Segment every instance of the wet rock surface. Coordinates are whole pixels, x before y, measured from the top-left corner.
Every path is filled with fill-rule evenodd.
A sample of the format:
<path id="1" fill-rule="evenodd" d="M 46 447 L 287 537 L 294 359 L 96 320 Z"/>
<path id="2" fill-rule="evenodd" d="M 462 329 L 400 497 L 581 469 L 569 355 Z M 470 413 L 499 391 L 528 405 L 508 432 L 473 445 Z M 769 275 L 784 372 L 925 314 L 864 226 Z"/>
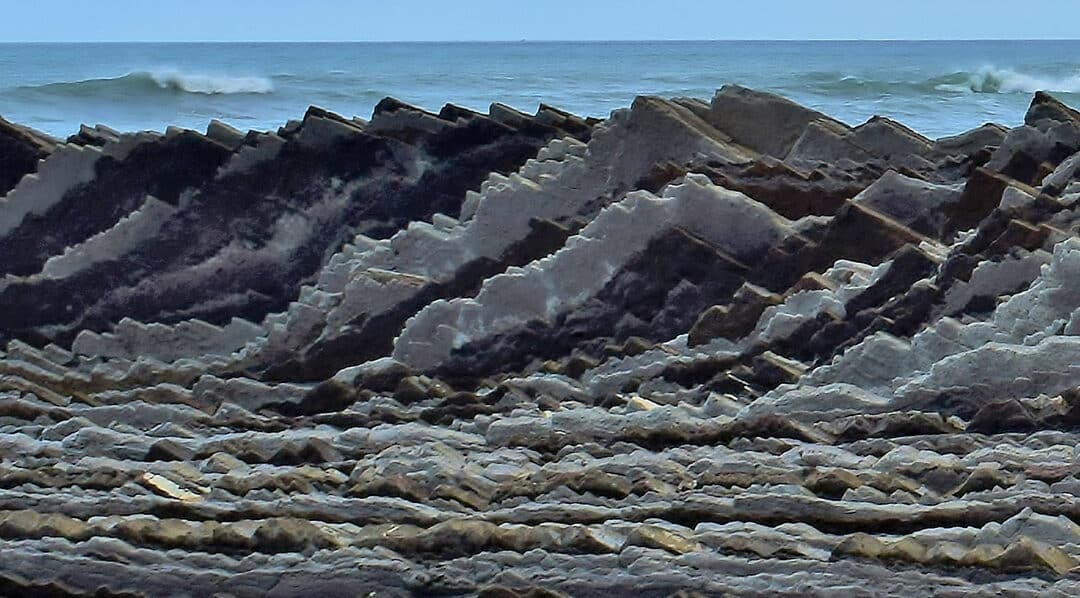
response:
<path id="1" fill-rule="evenodd" d="M 450 105 L 435 115 L 387 98 L 368 122 L 316 109 L 276 132 L 240 132 L 216 122 L 207 131 L 128 134 L 87 126 L 64 143 L 0 121 L 0 338 L 0 594 L 64 596 L 263 595 L 662 596 L 723 595 L 1074 595 L 1080 592 L 1080 427 L 1080 117 L 1049 94 L 1037 94 L 1023 127 L 990 126 L 936 141 L 882 117 L 854 127 L 772 95 L 731 86 L 708 100 L 643 97 L 605 121 L 584 120 L 546 105 L 530 116 L 496 104 L 484 115 Z"/>

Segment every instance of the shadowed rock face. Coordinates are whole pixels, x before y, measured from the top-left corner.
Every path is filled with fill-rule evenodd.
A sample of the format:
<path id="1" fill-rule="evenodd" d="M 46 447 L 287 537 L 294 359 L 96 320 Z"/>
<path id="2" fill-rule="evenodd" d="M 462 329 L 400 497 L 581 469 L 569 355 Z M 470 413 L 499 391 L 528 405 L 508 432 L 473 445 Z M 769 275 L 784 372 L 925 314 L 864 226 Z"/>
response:
<path id="1" fill-rule="evenodd" d="M 726 301 L 745 279 L 746 266 L 683 229 L 671 229 L 652 239 L 642 252 L 632 257 L 613 279 L 591 299 L 549 323 L 539 320 L 528 322 L 518 331 L 462 346 L 440 370 L 443 376 L 478 376 L 521 369 L 533 359 L 556 359 L 570 354 L 576 350 L 596 358 L 603 357 L 605 346 L 611 342 L 622 343 L 635 336 L 653 342 L 667 340 L 689 329 L 697 314 L 713 304 Z"/>
<path id="2" fill-rule="evenodd" d="M 452 279 L 442 283 L 425 285 L 422 290 L 409 300 L 398 305 L 392 310 L 373 317 L 362 317 L 346 332 L 327 342 L 315 345 L 308 355 L 301 354 L 275 366 L 265 373 L 270 379 L 323 379 L 332 377 L 336 372 L 357 362 L 379 358 L 393 352 L 393 340 L 408 319 L 425 306 L 441 298 L 468 296 L 476 293 L 485 279 L 504 272 L 507 268 L 526 264 L 537 257 L 549 254 L 561 248 L 573 231 L 554 222 L 545 221 L 531 221 L 528 235 L 508 248 L 500 259 L 480 258 L 461 267 Z"/>
<path id="3" fill-rule="evenodd" d="M 7 193 L 27 174 L 36 172 L 38 161 L 48 156 L 55 147 L 57 142 L 46 135 L 25 127 L 14 124 L 0 118 L 0 193 Z"/>
<path id="4" fill-rule="evenodd" d="M 211 177 L 230 155 L 226 148 L 201 135 L 189 132 L 162 139 L 153 138 L 139 144 L 120 158 L 106 155 L 96 162 L 92 179 L 67 191 L 62 200 L 45 213 L 25 219 L 0 241 L 0 250 L 6 258 L 2 267 L 4 275 L 27 276 L 40 272 L 47 258 L 62 252 L 68 247 L 110 228 L 120 219 L 134 211 L 144 203 L 148 195 L 172 205 L 178 204 L 181 193 Z M 66 223 L 62 228 L 56 225 L 61 222 Z"/>
<path id="5" fill-rule="evenodd" d="M 21 277 L 0 290 L 1 301 L 17 309 L 6 311 L 1 327 L 13 336 L 68 341 L 80 330 L 103 330 L 127 316 L 142 321 L 176 322 L 190 317 L 221 324 L 236 316 L 256 321 L 270 312 L 284 309 L 305 279 L 315 274 L 329 253 L 359 232 L 381 235 L 438 212 L 456 216 L 466 191 L 477 186 L 491 172 L 512 172 L 551 138 L 566 132 L 528 117 L 522 132 L 480 114 L 447 121 L 405 106 L 389 112 L 384 104 L 370 128 L 312 109 L 303 123 L 283 136 L 253 134 L 236 150 L 191 131 L 129 142 L 136 146 L 117 157 L 106 154 L 96 162 L 90 181 L 71 187 L 47 213 L 26 218 L 0 241 L 6 273 Z M 140 208 L 149 196 L 178 207 L 154 236 L 133 243 L 129 251 L 58 279 L 36 276 L 47 259 L 102 233 Z M 417 130 L 408 119 L 437 123 L 432 130 Z M 403 122 L 383 126 L 379 119 L 396 117 Z"/>
<path id="6" fill-rule="evenodd" d="M 525 596 L 678 595 L 801 595 L 817 587 L 860 587 L 875 595 L 930 595 L 945 586 L 956 596 L 1079 594 L 1080 528 L 1075 524 L 1080 411 L 1080 125 L 1075 110 L 1039 92 L 1021 128 L 986 127 L 935 141 L 884 117 L 853 127 L 777 96 L 730 86 L 708 100 L 643 97 L 604 121 L 584 120 L 546 105 L 530 116 L 497 104 L 485 115 L 450 105 L 435 115 L 387 98 L 367 122 L 315 109 L 275 133 L 241 132 L 215 121 L 207 131 L 128 134 L 87 126 L 63 143 L 0 120 L 0 337 L 0 595 L 41 595 L 233 595 L 351 594 Z"/>

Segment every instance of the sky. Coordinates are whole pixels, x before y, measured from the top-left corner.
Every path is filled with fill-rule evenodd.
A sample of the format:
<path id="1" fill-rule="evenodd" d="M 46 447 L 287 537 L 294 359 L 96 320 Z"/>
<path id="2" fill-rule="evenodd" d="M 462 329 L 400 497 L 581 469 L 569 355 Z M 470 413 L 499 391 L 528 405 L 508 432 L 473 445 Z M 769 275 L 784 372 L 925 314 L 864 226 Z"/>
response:
<path id="1" fill-rule="evenodd" d="M 856 0 L 395 0 L 5 0 L 3 10 L 7 26 L 0 30 L 0 42 L 155 41 L 443 41 L 735 39 L 991 39 L 1076 38 L 1080 2 L 1072 0 Z"/>

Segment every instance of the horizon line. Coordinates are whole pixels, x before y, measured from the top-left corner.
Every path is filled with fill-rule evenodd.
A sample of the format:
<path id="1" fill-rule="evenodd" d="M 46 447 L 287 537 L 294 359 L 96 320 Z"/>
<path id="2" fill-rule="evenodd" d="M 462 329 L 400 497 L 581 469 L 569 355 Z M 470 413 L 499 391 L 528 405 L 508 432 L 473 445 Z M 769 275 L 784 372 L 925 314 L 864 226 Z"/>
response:
<path id="1" fill-rule="evenodd" d="M 174 40 L 0 40 L 0 45 L 29 44 L 52 45 L 102 44 L 454 44 L 490 44 L 523 43 L 540 44 L 551 43 L 678 43 L 717 42 L 742 43 L 798 42 L 835 42 L 848 43 L 881 42 L 1015 42 L 1079 41 L 1080 38 L 1035 37 L 963 38 L 895 38 L 879 37 L 857 38 L 666 38 L 644 39 L 623 38 L 601 39 L 492 39 L 376 40 Z"/>

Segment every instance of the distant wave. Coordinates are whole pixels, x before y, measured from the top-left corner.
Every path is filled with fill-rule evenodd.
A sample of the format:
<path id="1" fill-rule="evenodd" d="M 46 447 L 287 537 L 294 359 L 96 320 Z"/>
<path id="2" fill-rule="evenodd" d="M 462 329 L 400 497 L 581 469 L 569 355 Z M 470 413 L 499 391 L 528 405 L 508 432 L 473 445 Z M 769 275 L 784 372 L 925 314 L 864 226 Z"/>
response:
<path id="1" fill-rule="evenodd" d="M 274 83 L 266 77 L 215 75 L 184 72 L 177 70 L 134 71 L 120 77 L 91 79 L 66 82 L 57 82 L 34 86 L 24 86 L 18 89 L 29 92 L 80 97 L 126 94 L 182 93 L 204 95 L 271 94 L 274 90 Z"/>
<path id="2" fill-rule="evenodd" d="M 212 95 L 223 94 L 227 95 L 238 94 L 268 94 L 274 91 L 274 84 L 269 78 L 250 76 L 222 76 L 184 73 L 179 71 L 160 71 L 147 73 L 154 82 L 163 89 L 171 89 L 191 93 Z"/>
<path id="3" fill-rule="evenodd" d="M 834 72 L 817 72 L 804 75 L 801 83 L 807 90 L 827 95 L 846 96 L 859 96 L 883 94 L 912 96 L 943 93 L 988 94 L 1030 94 L 1040 90 L 1061 93 L 1080 93 L 1080 72 L 1070 75 L 1059 76 L 1026 73 L 1013 69 L 988 66 L 972 71 L 959 71 L 919 80 L 887 80 Z"/>

